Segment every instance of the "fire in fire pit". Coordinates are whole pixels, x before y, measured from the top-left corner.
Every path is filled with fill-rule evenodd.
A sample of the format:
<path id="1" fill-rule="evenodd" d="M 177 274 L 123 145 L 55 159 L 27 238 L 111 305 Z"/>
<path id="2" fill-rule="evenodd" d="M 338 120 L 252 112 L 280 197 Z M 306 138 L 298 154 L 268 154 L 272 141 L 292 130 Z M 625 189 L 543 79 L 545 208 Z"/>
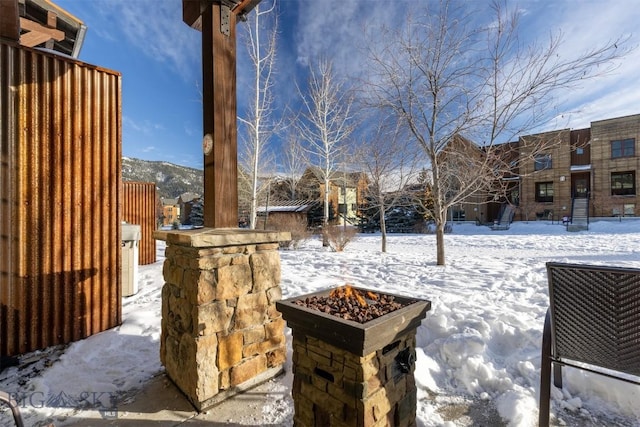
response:
<path id="1" fill-rule="evenodd" d="M 395 301 L 395 297 L 391 295 L 382 294 L 368 290 L 359 290 L 347 283 L 346 285 L 333 289 L 328 296 L 314 295 L 295 301 L 296 305 L 307 307 L 316 310 L 339 317 L 346 320 L 352 320 L 361 323 L 365 323 L 399 309 L 415 301 L 410 301 L 403 303 Z"/>

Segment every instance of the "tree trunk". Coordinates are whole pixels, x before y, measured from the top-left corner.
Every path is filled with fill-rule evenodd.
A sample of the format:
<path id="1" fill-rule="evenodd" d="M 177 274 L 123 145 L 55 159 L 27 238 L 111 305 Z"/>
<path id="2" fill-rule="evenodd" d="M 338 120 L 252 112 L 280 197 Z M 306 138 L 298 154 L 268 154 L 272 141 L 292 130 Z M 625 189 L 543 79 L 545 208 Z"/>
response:
<path id="1" fill-rule="evenodd" d="M 384 253 L 388 252 L 387 251 L 386 246 L 387 248 L 387 240 L 386 227 L 382 229 L 381 246 L 381 251 Z"/>
<path id="2" fill-rule="evenodd" d="M 250 220 L 249 229 L 256 229 L 257 213 L 257 203 L 258 177 L 257 148 L 257 141 L 256 144 L 256 152 L 254 153 L 254 157 L 252 167 L 252 180 L 251 195 L 250 216 Z"/>
<path id="3" fill-rule="evenodd" d="M 325 171 L 325 178 L 324 204 L 323 217 L 323 229 L 322 233 L 323 237 L 323 247 L 328 247 L 329 245 L 327 233 L 328 233 L 329 217 L 329 189 L 330 181 L 328 177 L 328 171 Z"/>
<path id="4" fill-rule="evenodd" d="M 380 217 L 381 239 L 381 251 L 386 254 L 386 250 L 387 236 L 386 231 L 385 210 L 385 206 L 384 202 L 380 201 Z M 382 201 L 382 197 L 380 194 L 378 199 Z"/>
<path id="5" fill-rule="evenodd" d="M 433 186 L 434 194 L 434 219 L 436 227 L 436 239 L 437 261 L 437 265 L 445 266 L 445 253 L 444 230 L 446 222 L 447 210 L 446 206 L 443 206 L 442 199 L 440 195 L 440 183 L 435 179 L 438 179 L 438 172 L 437 168 L 434 172 L 434 188 Z"/>
<path id="6" fill-rule="evenodd" d="M 437 265 L 445 266 L 445 253 L 444 236 L 444 232 L 445 222 L 436 220 L 436 229 L 437 261 Z"/>

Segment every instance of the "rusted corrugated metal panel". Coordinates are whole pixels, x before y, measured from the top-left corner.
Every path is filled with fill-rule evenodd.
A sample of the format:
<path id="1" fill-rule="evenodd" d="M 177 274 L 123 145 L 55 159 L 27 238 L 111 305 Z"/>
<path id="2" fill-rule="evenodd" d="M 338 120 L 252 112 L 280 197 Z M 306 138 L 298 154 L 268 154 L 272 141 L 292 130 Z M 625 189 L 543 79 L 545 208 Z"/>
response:
<path id="1" fill-rule="evenodd" d="M 7 340 L 6 325 L 14 321 L 15 313 L 5 302 L 9 300 L 9 291 L 12 280 L 11 272 L 13 268 L 11 255 L 14 244 L 11 231 L 11 220 L 13 213 L 13 204 L 9 197 L 12 187 L 12 180 L 14 176 L 14 164 L 10 161 L 14 156 L 14 145 L 7 142 L 15 138 L 15 121 L 9 114 L 10 108 L 14 103 L 15 97 L 9 86 L 12 80 L 10 74 L 4 70 L 9 66 L 4 64 L 12 58 L 0 43 L 0 182 L 0 355 L 5 354 L 7 345 L 3 343 Z"/>
<path id="2" fill-rule="evenodd" d="M 143 182 L 123 182 L 123 196 L 122 219 L 128 223 L 133 224 L 137 224 L 141 226 L 141 239 L 139 243 L 139 264 L 144 265 L 156 262 L 156 241 L 153 237 L 153 233 L 156 228 L 156 216 L 157 196 L 155 183 Z"/>
<path id="3" fill-rule="evenodd" d="M 119 73 L 31 49 L 0 43 L 0 146 L 2 169 L 0 176 L 0 230 L 2 234 L 0 249 L 0 354 L 18 354 L 52 345 L 71 342 L 121 324 L 120 249 L 121 151 L 121 78 Z"/>

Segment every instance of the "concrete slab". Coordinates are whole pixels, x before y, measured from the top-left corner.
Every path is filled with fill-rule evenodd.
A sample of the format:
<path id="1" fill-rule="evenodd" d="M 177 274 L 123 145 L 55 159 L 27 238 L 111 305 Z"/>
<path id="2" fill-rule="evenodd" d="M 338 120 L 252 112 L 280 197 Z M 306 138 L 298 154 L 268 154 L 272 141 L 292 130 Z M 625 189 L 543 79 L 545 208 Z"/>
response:
<path id="1" fill-rule="evenodd" d="M 125 399 L 117 407 L 117 411 L 109 412 L 103 412 L 96 410 L 79 410 L 75 416 L 53 422 L 55 426 L 65 426 L 74 425 L 86 427 L 102 427 L 107 426 L 130 427 L 162 427 L 185 426 L 191 427 L 204 426 L 210 427 L 221 426 L 264 426 L 262 411 L 266 404 L 272 389 L 271 381 L 259 385 L 241 394 L 236 395 L 201 413 L 197 412 L 184 395 L 164 373 L 150 380 L 141 390 Z"/>

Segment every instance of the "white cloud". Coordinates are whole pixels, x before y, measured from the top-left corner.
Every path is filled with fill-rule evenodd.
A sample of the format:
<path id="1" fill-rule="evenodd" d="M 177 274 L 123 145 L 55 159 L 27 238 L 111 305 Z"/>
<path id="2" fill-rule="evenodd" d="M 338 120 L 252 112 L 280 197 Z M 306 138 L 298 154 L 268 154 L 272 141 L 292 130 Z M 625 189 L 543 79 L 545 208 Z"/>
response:
<path id="1" fill-rule="evenodd" d="M 625 45 L 619 45 L 619 49 L 638 47 L 637 23 L 640 19 L 640 8 L 620 7 L 620 4 L 612 1 L 596 1 L 592 0 L 576 1 L 566 0 L 562 2 L 526 2 L 527 13 L 524 17 L 529 23 L 527 29 L 537 28 L 536 36 L 540 38 L 548 37 L 550 33 L 562 32 L 563 43 L 560 56 L 569 58 L 614 41 L 620 38 L 631 37 Z M 592 121 L 640 113 L 640 107 L 637 101 L 640 97 L 640 87 L 637 83 L 637 70 L 640 65 L 640 50 L 636 48 L 617 62 L 615 71 L 585 81 L 581 86 L 560 93 L 558 99 L 562 112 L 562 120 L 568 122 L 568 127 L 579 128 L 588 127 Z"/>
<path id="2" fill-rule="evenodd" d="M 156 123 L 152 122 L 147 119 L 140 121 L 138 121 L 128 116 L 123 116 L 122 121 L 124 126 L 129 129 L 146 135 L 151 135 L 155 131 L 160 131 L 165 130 L 164 124 Z"/>
<path id="3" fill-rule="evenodd" d="M 99 37 L 107 41 L 114 42 L 118 41 L 117 40 L 113 35 L 113 34 L 100 28 L 91 28 L 91 31 L 94 32 Z"/>
<path id="4" fill-rule="evenodd" d="M 412 9 L 415 14 L 423 13 L 432 1 L 399 0 L 392 2 L 377 0 L 279 0 L 282 17 L 280 23 L 281 43 L 278 49 L 276 104 L 281 108 L 295 98 L 295 82 L 302 83 L 305 78 L 298 73 L 321 54 L 332 58 L 336 75 L 356 77 L 367 68 L 367 58 L 363 48 L 381 33 L 374 31 L 363 31 L 383 25 L 397 27 L 403 24 L 406 13 Z M 186 81 L 200 81 L 200 33 L 191 29 L 182 21 L 181 0 L 94 0 L 105 18 L 113 23 L 114 33 L 119 32 L 144 55 L 166 64 Z M 517 0 L 521 10 L 522 27 L 521 40 L 525 44 L 533 35 L 541 41 L 562 30 L 564 42 L 561 54 L 567 57 L 627 34 L 633 34 L 640 19 L 640 8 L 624 7 L 612 0 Z M 636 84 L 637 69 L 640 65 L 640 48 L 624 58 L 617 70 L 610 75 L 586 81 L 582 86 L 558 94 L 558 117 L 555 123 L 563 127 L 581 128 L 589 126 L 591 121 L 639 113 L 640 85 Z M 244 47 L 238 38 L 238 85 L 239 109 L 247 97 L 252 78 Z M 125 117 L 122 121 L 128 129 L 148 135 L 154 130 L 154 124 Z M 184 134 L 197 136 L 199 132 L 188 123 L 184 123 Z M 468 7 L 476 7 L 489 13 L 489 8 L 467 1 Z M 629 45 L 639 45 L 639 38 L 634 34 Z M 239 34 L 244 25 L 239 23 Z"/>
<path id="5" fill-rule="evenodd" d="M 187 136 L 192 137 L 199 135 L 201 133 L 200 129 L 196 128 L 192 123 L 188 122 L 184 124 L 184 131 Z"/>
<path id="6" fill-rule="evenodd" d="M 412 7 L 416 2 L 401 0 L 391 3 L 385 1 L 355 0 L 346 1 L 338 0 L 326 0 L 322 1 L 304 1 L 299 3 L 298 31 L 295 37 L 297 44 L 297 63 L 304 66 L 321 56 L 325 56 L 333 60 L 336 73 L 352 76 L 358 76 L 366 65 L 366 54 L 363 49 L 371 40 L 366 39 L 365 29 L 371 26 L 375 27 L 384 24 L 393 26 L 399 23 L 407 7 Z"/>
<path id="7" fill-rule="evenodd" d="M 366 40 L 363 27 L 374 28 L 382 24 L 394 27 L 402 25 L 407 12 L 417 15 L 424 13 L 432 2 L 420 2 L 400 0 L 392 3 L 370 0 L 323 0 L 325 1 L 300 2 L 296 36 L 296 63 L 303 66 L 320 55 L 329 55 L 334 61 L 334 70 L 342 75 L 357 76 L 367 67 L 366 55 L 361 48 L 376 40 Z M 550 35 L 562 34 L 563 43 L 559 52 L 560 59 L 567 59 L 611 42 L 621 37 L 632 36 L 626 45 L 620 45 L 620 49 L 638 46 L 640 41 L 637 35 L 637 23 L 640 19 L 640 8 L 622 7 L 616 1 L 588 0 L 562 0 L 553 2 L 532 0 L 522 0 L 516 5 L 520 8 L 521 28 L 520 37 L 522 43 L 528 43 L 535 39 L 542 43 L 548 42 Z M 640 85 L 636 84 L 637 70 L 640 66 L 640 49 L 635 49 L 617 63 L 617 68 L 612 72 L 589 79 L 583 84 L 565 91 L 558 91 L 556 99 L 560 118 L 557 122 L 573 128 L 588 127 L 591 121 L 631 114 L 639 113 Z M 491 12 L 491 8 L 469 3 L 467 8 L 478 7 L 478 22 L 482 20 L 481 14 Z M 375 37 L 376 32 L 366 31 L 369 37 Z"/>
<path id="8" fill-rule="evenodd" d="M 121 32 L 131 44 L 139 50 L 141 55 L 145 55 L 157 61 L 168 63 L 181 77 L 187 81 L 200 72 L 199 68 L 195 65 L 199 63 L 200 49 L 200 33 L 188 27 L 182 20 L 182 12 L 181 1 L 129 0 L 106 0 L 95 3 L 99 12 Z"/>

